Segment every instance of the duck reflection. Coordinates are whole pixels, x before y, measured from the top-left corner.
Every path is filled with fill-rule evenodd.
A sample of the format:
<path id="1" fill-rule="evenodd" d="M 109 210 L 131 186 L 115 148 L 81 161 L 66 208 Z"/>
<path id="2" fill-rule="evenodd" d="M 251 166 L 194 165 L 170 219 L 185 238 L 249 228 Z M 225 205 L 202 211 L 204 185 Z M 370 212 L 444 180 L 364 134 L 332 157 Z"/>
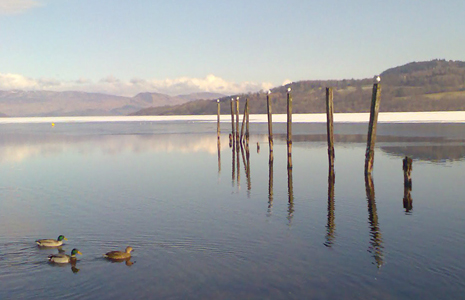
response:
<path id="1" fill-rule="evenodd" d="M 383 243 L 381 234 L 380 230 L 375 199 L 375 192 L 373 180 L 371 174 L 365 174 L 365 181 L 366 193 L 368 205 L 368 209 L 370 228 L 370 244 L 369 251 L 372 255 L 378 268 L 382 266 L 384 262 L 383 259 Z"/>
<path id="2" fill-rule="evenodd" d="M 326 242 L 323 244 L 327 247 L 332 247 L 335 237 L 335 206 L 334 193 L 335 177 L 334 168 L 330 163 L 329 167 L 328 180 L 328 205 L 327 224 L 326 228 L 327 232 L 326 237 Z"/>
<path id="3" fill-rule="evenodd" d="M 112 263 L 122 263 L 124 262 L 126 266 L 131 267 L 134 263 L 135 262 L 131 261 L 132 257 L 128 257 L 130 258 L 120 259 L 113 259 L 107 258 L 105 259 Z"/>

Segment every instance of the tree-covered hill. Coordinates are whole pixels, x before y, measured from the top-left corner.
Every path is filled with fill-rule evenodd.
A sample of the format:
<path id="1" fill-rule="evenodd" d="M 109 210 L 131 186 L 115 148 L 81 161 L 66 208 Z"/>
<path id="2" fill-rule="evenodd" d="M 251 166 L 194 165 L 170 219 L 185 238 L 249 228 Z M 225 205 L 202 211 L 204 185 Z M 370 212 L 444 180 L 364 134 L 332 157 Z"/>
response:
<path id="1" fill-rule="evenodd" d="M 465 110 L 465 62 L 459 61 L 433 60 L 424 62 L 414 62 L 401 66 L 389 69 L 380 74 L 382 87 L 380 111 L 456 111 Z M 274 113 L 286 113 L 286 96 L 287 88 L 292 87 L 293 113 L 325 113 L 325 87 L 332 87 L 334 91 L 334 104 L 335 112 L 369 112 L 370 106 L 373 78 L 364 79 L 304 81 L 295 82 L 271 89 L 272 109 Z M 217 114 L 216 100 L 199 100 L 175 106 L 150 108 L 142 110 L 132 115 L 174 115 L 197 114 Z M 220 98 L 222 114 L 230 113 L 230 99 L 240 96 L 240 108 L 243 112 L 244 101 L 248 97 L 250 106 L 250 113 L 266 113 L 266 92 L 259 92 L 225 97 Z"/>

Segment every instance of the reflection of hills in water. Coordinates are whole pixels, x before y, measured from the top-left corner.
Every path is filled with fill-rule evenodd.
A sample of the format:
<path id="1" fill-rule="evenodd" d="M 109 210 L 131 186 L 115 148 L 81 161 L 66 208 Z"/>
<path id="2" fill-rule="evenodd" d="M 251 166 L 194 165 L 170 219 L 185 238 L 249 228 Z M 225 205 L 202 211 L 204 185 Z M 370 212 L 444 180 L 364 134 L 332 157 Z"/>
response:
<path id="1" fill-rule="evenodd" d="M 416 160 L 432 161 L 434 162 L 463 160 L 465 157 L 465 140 L 461 139 L 450 139 L 442 137 L 422 137 L 400 136 L 388 136 L 378 135 L 375 143 L 380 147 L 381 150 L 389 155 L 400 157 L 408 156 Z M 366 143 L 367 135 L 357 134 L 345 134 L 343 135 L 334 135 L 335 144 L 340 143 Z M 313 135 L 294 135 L 293 138 L 294 145 L 298 146 L 297 142 L 327 142 L 326 134 L 317 134 Z M 274 137 L 280 140 L 286 140 L 286 135 L 279 134 Z M 393 146 L 387 145 L 381 145 L 385 143 L 390 144 L 394 144 Z"/>
<path id="2" fill-rule="evenodd" d="M 216 135 L 206 134 L 177 134 L 155 135 L 92 135 L 88 136 L 58 135 L 44 135 L 24 134 L 22 135 L 3 135 L 0 139 L 0 163 L 5 162 L 18 162 L 31 157 L 44 157 L 52 155 L 56 155 L 72 149 L 82 154 L 93 153 L 99 151 L 102 153 L 110 155 L 125 152 L 143 153 L 144 152 L 168 152 L 183 153 L 206 152 L 212 154 L 216 154 L 218 150 L 217 145 L 217 139 Z M 222 136 L 221 144 L 221 148 L 228 148 L 227 136 Z"/>

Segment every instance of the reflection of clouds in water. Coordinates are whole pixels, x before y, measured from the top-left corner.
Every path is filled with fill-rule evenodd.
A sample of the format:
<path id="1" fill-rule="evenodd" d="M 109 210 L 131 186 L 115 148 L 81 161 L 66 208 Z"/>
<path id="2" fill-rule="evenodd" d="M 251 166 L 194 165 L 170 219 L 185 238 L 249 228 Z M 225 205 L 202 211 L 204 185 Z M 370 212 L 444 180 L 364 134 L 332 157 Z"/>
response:
<path id="1" fill-rule="evenodd" d="M 125 152 L 139 153 L 152 152 L 185 153 L 206 152 L 212 155 L 217 155 L 218 151 L 217 144 L 217 136 L 210 134 L 201 135 L 197 134 L 192 135 L 182 134 L 169 134 L 165 135 L 103 135 L 81 136 L 31 136 L 27 138 L 16 139 L 11 137 L 0 142 L 0 163 L 13 162 L 20 162 L 33 157 L 44 157 L 49 156 L 67 151 L 75 151 L 80 154 L 85 155 L 98 151 L 108 155 L 114 155 Z M 221 149 L 229 148 L 229 139 L 224 133 L 221 137 Z M 266 140 L 265 136 L 259 140 Z"/>

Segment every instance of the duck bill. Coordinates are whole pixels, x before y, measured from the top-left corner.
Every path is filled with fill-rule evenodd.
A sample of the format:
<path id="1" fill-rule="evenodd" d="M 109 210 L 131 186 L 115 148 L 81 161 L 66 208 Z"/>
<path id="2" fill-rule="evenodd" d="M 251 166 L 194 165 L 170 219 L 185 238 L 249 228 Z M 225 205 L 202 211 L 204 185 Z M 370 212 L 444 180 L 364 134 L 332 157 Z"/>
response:
<path id="1" fill-rule="evenodd" d="M 77 254 L 83 255 L 82 254 L 80 251 L 77 251 Z"/>
<path id="2" fill-rule="evenodd" d="M 64 240 L 68 240 L 65 236 L 64 239 Z"/>

